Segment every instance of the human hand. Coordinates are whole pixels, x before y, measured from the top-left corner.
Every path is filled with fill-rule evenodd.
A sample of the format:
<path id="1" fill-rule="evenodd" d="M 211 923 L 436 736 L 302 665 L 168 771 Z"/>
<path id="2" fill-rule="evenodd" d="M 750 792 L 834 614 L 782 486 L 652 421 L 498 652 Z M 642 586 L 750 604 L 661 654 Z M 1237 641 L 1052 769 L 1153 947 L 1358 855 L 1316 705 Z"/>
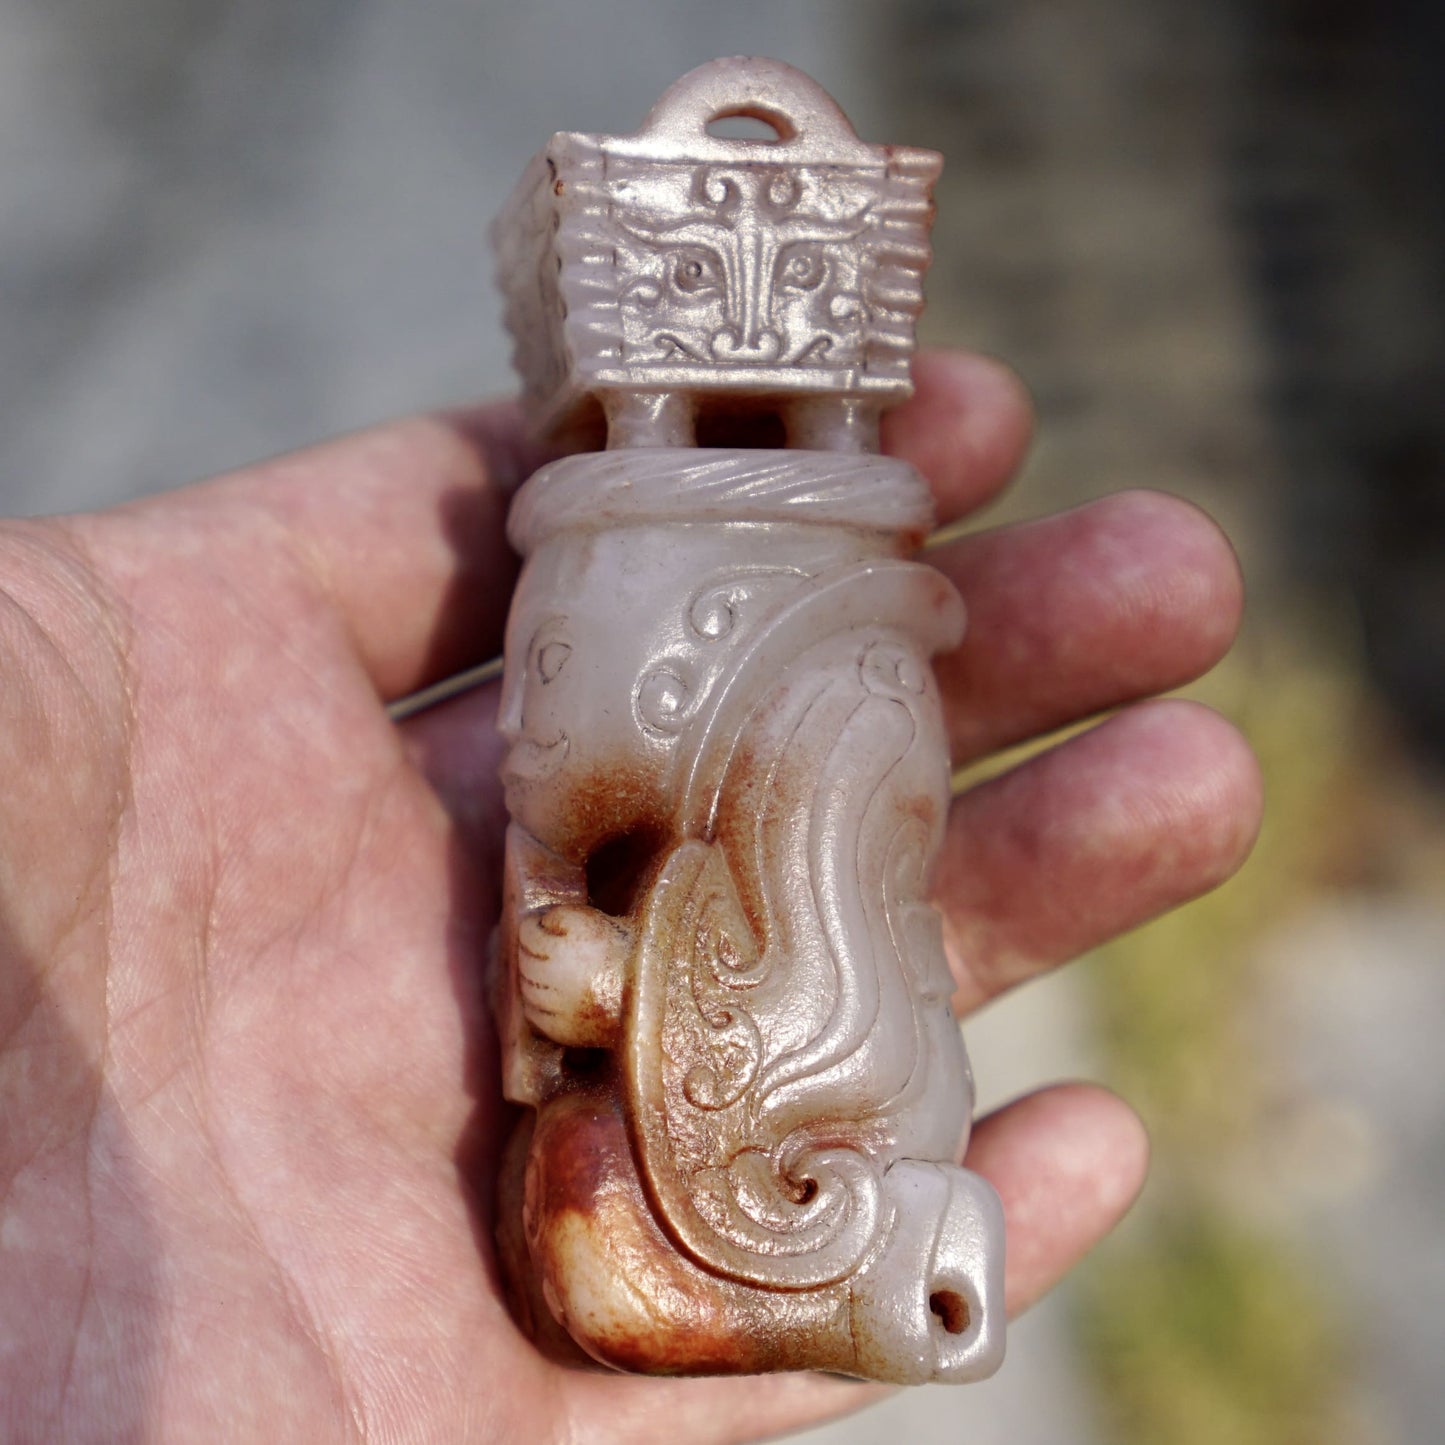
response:
<path id="1" fill-rule="evenodd" d="M 391 425 L 105 514 L 0 525 L 0 1118 L 0 1438 L 19 1441 L 734 1440 L 794 1428 L 873 1397 L 869 1387 L 833 1379 L 649 1380 L 572 1371 L 546 1362 L 514 1328 L 500 1299 L 490 1237 L 494 1165 L 507 1126 L 479 976 L 496 912 L 501 830 L 494 686 L 395 726 L 382 703 L 497 651 L 515 567 L 501 533 L 508 489 L 528 467 L 510 407 Z M 1259 779 L 1245 745 L 1224 721 L 1192 703 L 1145 701 L 957 799 L 937 883 L 962 1011 L 1215 884 L 1241 862 L 1258 824 Z M 1024 526 L 974 534 L 929 554 L 961 587 L 972 619 L 964 647 L 938 663 L 957 763 L 1180 684 L 1216 662 L 1236 629 L 1241 597 L 1234 557 L 1214 526 L 1183 502 L 1134 492 Z M 1042 1091 L 978 1123 L 967 1162 L 996 1184 L 1008 1213 L 1008 1306 L 1022 1310 L 1118 1219 L 1141 1184 L 1147 1147 L 1135 1115 L 1106 1091 L 1076 1085 Z M 1011 377 L 978 357 L 921 358 L 918 395 L 885 424 L 886 442 L 931 478 L 944 521 L 977 508 L 1004 484 L 1026 445 L 1027 406 Z"/>

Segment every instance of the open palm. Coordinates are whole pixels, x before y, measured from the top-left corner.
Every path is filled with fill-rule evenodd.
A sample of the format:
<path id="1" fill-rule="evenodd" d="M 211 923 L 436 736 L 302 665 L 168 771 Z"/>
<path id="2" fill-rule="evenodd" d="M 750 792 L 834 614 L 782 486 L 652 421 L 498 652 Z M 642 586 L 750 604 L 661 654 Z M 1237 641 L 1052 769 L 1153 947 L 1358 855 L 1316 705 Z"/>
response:
<path id="1" fill-rule="evenodd" d="M 510 408 L 400 423 L 107 514 L 0 525 L 0 1438 L 23 1441 L 733 1440 L 775 1432 L 872 1398 L 868 1387 L 816 1377 L 654 1382 L 549 1365 L 515 1329 L 499 1298 L 490 1242 L 493 1157 L 507 1130 L 482 992 L 503 827 L 490 687 L 396 727 L 382 703 L 497 650 L 515 566 L 501 535 L 507 492 L 528 465 Z M 1214 714 L 1182 702 L 1143 702 L 958 800 L 938 880 L 962 1011 L 1214 884 L 1240 862 L 1257 826 L 1258 776 L 1239 737 Z M 975 534 L 930 554 L 960 585 L 972 617 L 969 640 L 939 667 L 957 763 L 1186 681 L 1219 658 L 1239 619 L 1238 570 L 1214 526 L 1182 502 L 1136 492 L 1023 527 Z M 1101 1090 L 1072 1085 L 1031 1096 L 979 1125 L 968 1160 L 998 1187 L 1009 1214 L 1009 1308 L 1025 1307 L 1121 1215 L 1141 1182 L 1146 1145 L 1129 1109 Z M 1003 485 L 1025 445 L 1028 409 L 1011 377 L 978 357 L 932 356 L 918 366 L 919 395 L 887 425 L 890 445 L 932 480 L 944 520 L 971 510 Z"/>

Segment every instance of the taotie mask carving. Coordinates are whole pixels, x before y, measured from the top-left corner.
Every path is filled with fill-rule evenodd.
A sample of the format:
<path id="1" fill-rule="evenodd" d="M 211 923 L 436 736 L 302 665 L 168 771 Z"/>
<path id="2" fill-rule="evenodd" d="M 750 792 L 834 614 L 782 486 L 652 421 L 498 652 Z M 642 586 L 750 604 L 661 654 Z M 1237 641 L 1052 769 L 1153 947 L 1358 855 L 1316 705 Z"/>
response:
<path id="1" fill-rule="evenodd" d="M 671 88 L 635 137 L 558 136 L 524 180 L 496 232 L 529 405 L 540 429 L 564 430 L 599 399 L 613 424 L 610 449 L 550 463 L 517 494 L 508 530 L 525 563 L 509 621 L 502 716 L 510 831 L 493 981 L 506 1095 L 526 1111 L 507 1153 L 499 1196 L 499 1252 L 515 1313 L 540 1347 L 564 1359 L 656 1374 L 825 1369 L 898 1382 L 977 1379 L 996 1368 L 1003 1350 L 1002 1207 L 988 1184 L 958 1166 L 971 1124 L 972 1087 L 928 879 L 949 803 L 947 743 L 929 657 L 961 639 L 963 607 L 949 583 L 905 553 L 933 522 L 927 487 L 908 466 L 870 452 L 881 405 L 906 394 L 936 157 L 863 145 L 824 93 L 788 66 L 750 59 L 706 65 Z M 693 414 L 719 397 L 755 410 L 771 398 L 808 449 L 700 449 L 686 444 Z M 779 139 L 762 145 L 711 136 L 711 120 L 739 112 L 769 119 Z"/>
<path id="2" fill-rule="evenodd" d="M 862 338 L 863 307 L 852 244 L 863 231 L 871 205 L 863 192 L 846 199 L 857 208 L 840 215 L 825 215 L 825 206 L 837 211 L 840 187 L 835 178 L 826 189 L 818 177 L 800 169 L 699 167 L 680 215 L 667 210 L 673 191 L 621 182 L 614 187 L 613 222 L 635 246 L 640 278 L 626 285 L 622 296 L 633 314 L 625 319 L 631 345 L 640 356 L 664 361 L 679 356 L 695 362 L 799 366 L 857 360 Z"/>

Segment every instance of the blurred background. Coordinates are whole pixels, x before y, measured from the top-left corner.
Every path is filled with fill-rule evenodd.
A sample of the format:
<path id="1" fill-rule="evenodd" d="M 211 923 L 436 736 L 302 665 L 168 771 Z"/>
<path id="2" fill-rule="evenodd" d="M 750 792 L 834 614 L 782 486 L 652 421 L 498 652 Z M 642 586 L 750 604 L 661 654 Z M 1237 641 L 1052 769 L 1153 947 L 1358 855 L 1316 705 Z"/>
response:
<path id="1" fill-rule="evenodd" d="M 1416 1445 L 1445 1438 L 1445 595 L 1445 11 L 1426 0 L 870 0 L 411 0 L 0 0 L 0 509 L 21 514 L 96 506 L 183 482 L 385 417 L 510 386 L 483 231 L 528 158 L 554 129 L 631 130 L 670 80 L 713 54 L 767 53 L 802 65 L 839 97 L 865 138 L 928 145 L 946 153 L 926 335 L 1005 356 L 1038 396 L 1039 440 L 1018 487 L 982 523 L 1037 513 L 1130 485 L 1159 486 L 1200 501 L 1236 538 L 1250 579 L 1251 611 L 1241 648 L 1193 693 L 1239 721 L 1264 759 L 1271 811 L 1253 863 L 1213 896 L 989 1010 L 968 1029 L 985 1106 L 1063 1073 L 1107 1080 L 1142 1108 L 1157 1145 L 1152 1185 L 1119 1236 L 1015 1328 L 1007 1367 L 987 1386 L 912 1391 L 810 1441 L 963 1440 L 983 1445 Z"/>

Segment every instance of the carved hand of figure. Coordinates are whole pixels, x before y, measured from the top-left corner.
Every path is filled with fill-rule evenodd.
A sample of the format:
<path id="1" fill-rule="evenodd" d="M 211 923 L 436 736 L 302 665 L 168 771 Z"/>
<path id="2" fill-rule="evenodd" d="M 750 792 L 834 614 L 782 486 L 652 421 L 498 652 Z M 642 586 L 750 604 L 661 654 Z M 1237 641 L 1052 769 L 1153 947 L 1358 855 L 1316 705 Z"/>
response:
<path id="1" fill-rule="evenodd" d="M 0 525 L 0 1119 L 0 1436 L 8 1440 L 737 1440 L 790 1429 L 874 1398 L 869 1386 L 810 1376 L 662 1381 L 574 1371 L 546 1362 L 517 1330 L 498 1296 L 489 1213 L 498 1148 L 511 1123 L 501 1103 L 480 974 L 496 912 L 503 820 L 492 687 L 396 727 L 381 704 L 497 651 L 514 571 L 501 531 L 507 487 L 526 470 L 510 408 L 405 422 L 105 514 Z M 1127 703 L 1108 720 L 976 786 L 955 802 L 937 884 L 962 1011 L 1216 884 L 1240 862 L 1255 832 L 1260 791 L 1253 761 L 1230 725 L 1194 703 L 1144 700 L 1212 666 L 1232 639 L 1241 603 L 1235 559 L 1215 528 L 1186 503 L 1130 492 L 1025 525 L 973 533 L 928 555 L 958 583 L 971 613 L 968 641 L 937 665 L 958 764 Z M 979 1122 L 967 1163 L 996 1185 L 1008 1213 L 1008 1304 L 1021 1311 L 1114 1223 L 1141 1185 L 1146 1141 L 1132 1111 L 1104 1090 L 1076 1085 L 1040 1091 Z M 1002 487 L 1025 446 L 1028 407 L 1011 377 L 979 357 L 921 358 L 916 398 L 885 423 L 888 444 L 929 476 L 944 520 L 972 511 Z M 612 957 L 614 924 L 595 914 L 557 909 L 527 920 L 528 1004 L 540 1018 L 552 984 L 577 1039 L 596 1000 L 548 972 L 548 938 L 564 927 Z"/>
<path id="2" fill-rule="evenodd" d="M 632 943 L 625 925 L 600 911 L 583 906 L 561 905 L 523 916 L 518 925 L 518 974 L 526 1019 L 537 1032 L 553 1042 L 569 1047 L 602 1048 L 615 1045 L 621 1018 L 623 970 Z"/>

